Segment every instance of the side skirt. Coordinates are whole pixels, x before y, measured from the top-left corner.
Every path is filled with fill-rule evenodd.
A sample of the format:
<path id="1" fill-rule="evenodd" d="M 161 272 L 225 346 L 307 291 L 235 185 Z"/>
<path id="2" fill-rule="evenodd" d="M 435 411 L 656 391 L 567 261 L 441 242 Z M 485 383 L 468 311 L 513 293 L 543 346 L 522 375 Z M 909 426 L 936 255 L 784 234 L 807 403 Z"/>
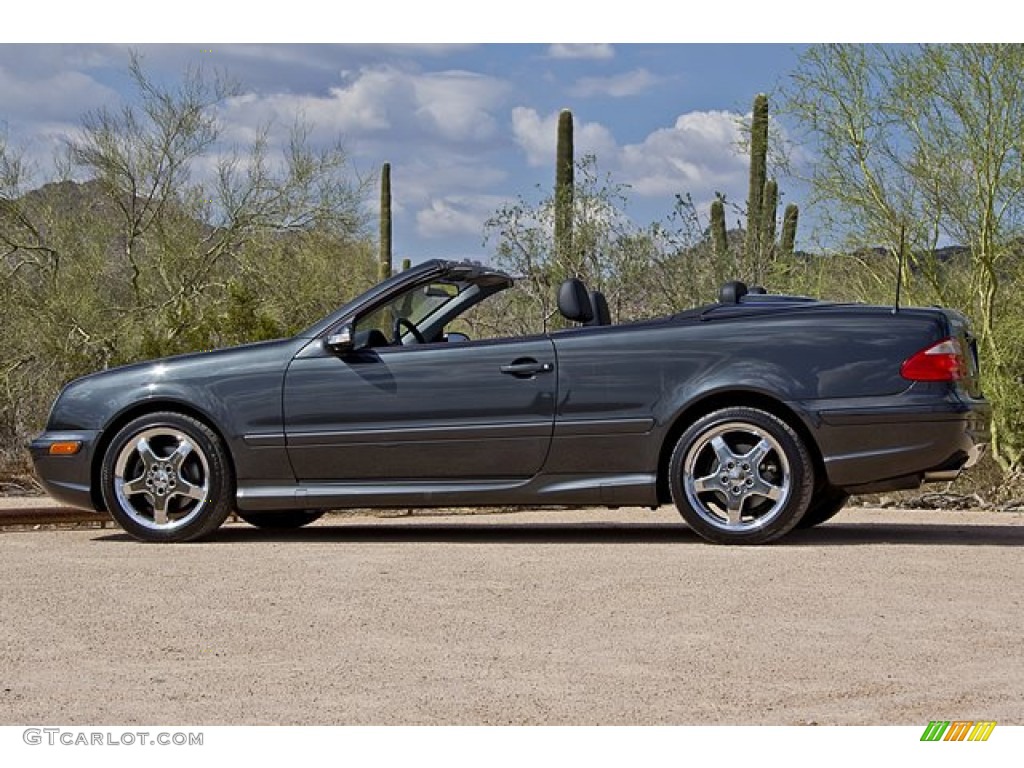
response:
<path id="1" fill-rule="evenodd" d="M 613 475 L 542 475 L 529 480 L 498 480 L 463 482 L 394 481 L 390 482 L 306 483 L 283 485 L 262 485 L 251 483 L 239 485 L 236 497 L 237 508 L 244 511 L 292 509 L 320 509 L 508 506 L 583 505 L 614 506 L 657 506 L 656 475 L 644 473 Z"/>

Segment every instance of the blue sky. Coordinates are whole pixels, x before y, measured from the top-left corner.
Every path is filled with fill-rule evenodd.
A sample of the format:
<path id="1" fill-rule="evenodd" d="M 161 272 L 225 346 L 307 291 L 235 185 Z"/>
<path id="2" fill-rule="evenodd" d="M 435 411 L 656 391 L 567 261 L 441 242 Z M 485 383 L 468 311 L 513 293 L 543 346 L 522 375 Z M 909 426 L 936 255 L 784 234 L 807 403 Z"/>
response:
<path id="1" fill-rule="evenodd" d="M 689 193 L 704 207 L 718 190 L 740 204 L 746 197 L 746 160 L 737 147 L 739 121 L 758 91 L 769 91 L 794 67 L 801 47 L 787 44 L 453 44 L 411 45 L 215 44 L 66 44 L 0 45 L 0 114 L 10 143 L 23 147 L 38 161 L 43 181 L 52 146 L 76 127 L 83 112 L 103 106 L 115 107 L 130 98 L 125 75 L 130 47 L 143 53 L 147 69 L 160 78 L 176 78 L 190 63 L 226 70 L 243 84 L 244 95 L 225 104 L 220 115 L 228 140 L 243 142 L 262 124 L 272 124 L 271 139 L 282 143 L 297 115 L 313 124 L 312 141 L 325 144 L 340 137 L 357 172 L 375 178 L 383 161 L 392 163 L 396 257 L 454 256 L 486 259 L 492 247 L 483 244 L 483 222 L 502 204 L 520 195 L 536 200 L 552 184 L 556 118 L 560 108 L 569 107 L 575 116 L 577 156 L 594 152 L 601 169 L 629 188 L 630 213 L 642 225 L 668 215 L 675 193 Z M 782 181 L 782 190 L 799 200 L 798 185 Z"/>
<path id="2" fill-rule="evenodd" d="M 191 63 L 225 69 L 242 83 L 245 95 L 224 105 L 220 115 L 227 140 L 245 143 L 262 124 L 273 124 L 272 140 L 280 144 L 298 115 L 314 125 L 314 142 L 343 141 L 356 172 L 377 179 L 382 162 L 392 163 L 396 256 L 488 258 L 493 246 L 483 245 L 483 222 L 503 204 L 521 195 L 534 201 L 552 185 L 556 115 L 565 106 L 575 113 L 577 155 L 596 153 L 601 170 L 629 188 L 630 214 L 641 225 L 667 216 L 676 193 L 690 193 L 703 210 L 717 191 L 742 206 L 746 198 L 747 160 L 737 149 L 738 123 L 759 91 L 771 92 L 795 65 L 803 46 L 789 41 L 867 42 L 999 41 L 1017 34 L 1013 24 L 992 25 L 1000 7 L 995 0 L 976 0 L 969 15 L 950 0 L 931 0 L 926 13 L 884 0 L 863 0 L 853 9 L 825 13 L 819 1 L 793 0 L 782 6 L 752 0 L 678 5 L 646 0 L 603 6 L 524 0 L 505 6 L 465 0 L 352 4 L 294 0 L 272 9 L 255 6 L 244 16 L 236 5 L 184 0 L 157 10 L 117 0 L 60 1 L 7 8 L 0 34 L 0 130 L 40 165 L 39 181 L 46 179 L 51 151 L 89 109 L 122 105 L 128 97 L 126 70 L 130 48 L 143 52 L 149 72 L 174 79 Z M 780 177 L 783 202 L 803 203 L 798 246 L 812 247 L 814 211 L 805 204 L 805 188 L 794 178 Z M 813 160 L 813 147 L 796 145 L 796 171 Z M 784 117 L 772 130 L 796 135 Z M 370 196 L 367 213 L 374 217 L 377 198 Z"/>

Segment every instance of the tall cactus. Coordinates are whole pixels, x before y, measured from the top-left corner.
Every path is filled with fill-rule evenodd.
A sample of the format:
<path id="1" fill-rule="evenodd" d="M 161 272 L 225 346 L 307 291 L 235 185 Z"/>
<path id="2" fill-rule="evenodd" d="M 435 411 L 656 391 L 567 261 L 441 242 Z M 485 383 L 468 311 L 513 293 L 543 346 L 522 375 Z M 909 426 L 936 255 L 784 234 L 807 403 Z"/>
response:
<path id="1" fill-rule="evenodd" d="M 799 212 L 797 204 L 788 204 L 785 209 L 783 219 L 783 225 L 780 246 L 781 253 L 785 256 L 792 256 L 794 251 Z"/>
<path id="2" fill-rule="evenodd" d="M 392 275 L 392 219 L 391 196 L 391 170 L 390 163 L 384 163 L 381 171 L 380 194 L 380 236 L 378 276 L 380 280 L 386 279 Z"/>
<path id="3" fill-rule="evenodd" d="M 775 179 L 770 179 L 765 182 L 759 226 L 760 230 L 759 236 L 760 252 L 762 263 L 771 259 L 774 251 L 776 231 L 776 223 L 778 200 L 778 186 Z"/>
<path id="4" fill-rule="evenodd" d="M 555 198 L 555 249 L 558 262 L 563 265 L 571 264 L 573 233 L 574 172 L 573 117 L 571 111 L 564 108 L 559 115 L 557 133 Z"/>
<path id="5" fill-rule="evenodd" d="M 713 246 L 713 252 L 716 258 L 722 259 L 727 255 L 728 247 L 727 234 L 724 203 L 721 197 L 717 197 L 711 204 L 710 214 L 711 218 L 710 224 Z"/>
<path id="6" fill-rule="evenodd" d="M 750 273 L 747 277 L 759 282 L 765 282 L 774 259 L 793 255 L 799 208 L 794 204 L 786 205 L 780 243 L 776 243 L 779 194 L 776 179 L 767 177 L 767 157 L 769 124 L 768 99 L 764 94 L 757 94 L 753 104 L 750 138 L 750 163 L 746 234 L 743 250 Z M 710 206 L 710 229 L 715 259 L 722 259 L 728 255 L 728 243 L 723 199 L 719 196 Z"/>
<path id="7" fill-rule="evenodd" d="M 767 96 L 763 93 L 756 96 L 753 104 L 750 143 L 750 163 L 747 214 L 748 221 L 746 237 L 746 251 L 748 259 L 753 263 L 757 262 L 761 249 L 760 241 L 763 201 L 767 171 L 768 105 Z"/>
<path id="8" fill-rule="evenodd" d="M 765 281 L 770 264 L 780 255 L 792 255 L 796 232 L 798 209 L 792 204 L 786 207 L 781 244 L 776 247 L 776 230 L 779 193 L 777 182 L 767 177 L 767 156 L 769 123 L 768 100 L 764 94 L 758 94 L 753 101 L 750 141 L 750 169 L 746 241 L 746 256 L 754 277 L 757 281 Z"/>

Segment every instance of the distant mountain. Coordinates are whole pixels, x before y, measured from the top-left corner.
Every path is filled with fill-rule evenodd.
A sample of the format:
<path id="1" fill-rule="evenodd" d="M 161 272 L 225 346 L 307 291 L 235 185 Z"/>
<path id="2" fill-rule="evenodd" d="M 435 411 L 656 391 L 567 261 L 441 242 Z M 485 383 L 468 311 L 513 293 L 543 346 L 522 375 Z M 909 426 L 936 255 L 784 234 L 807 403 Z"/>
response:
<path id="1" fill-rule="evenodd" d="M 947 263 L 970 254 L 970 249 L 964 246 L 956 245 L 952 245 L 936 249 L 932 253 L 936 260 L 942 263 Z M 880 247 L 866 248 L 856 250 L 853 254 L 861 258 L 869 260 L 874 258 L 881 259 L 888 259 L 892 258 L 892 254 L 888 249 Z"/>

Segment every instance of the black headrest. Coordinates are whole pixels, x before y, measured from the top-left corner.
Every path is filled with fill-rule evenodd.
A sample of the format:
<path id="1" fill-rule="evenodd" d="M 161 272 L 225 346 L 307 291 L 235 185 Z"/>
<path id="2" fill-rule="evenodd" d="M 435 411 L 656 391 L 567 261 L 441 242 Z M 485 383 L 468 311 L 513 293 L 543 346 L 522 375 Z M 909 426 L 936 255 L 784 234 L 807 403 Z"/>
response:
<path id="1" fill-rule="evenodd" d="M 587 323 L 593 319 L 594 313 L 587 290 L 583 282 L 576 278 L 569 278 L 562 283 L 559 289 L 557 298 L 559 311 L 567 319 L 574 322 Z"/>
<path id="2" fill-rule="evenodd" d="M 738 304 L 741 298 L 748 293 L 748 289 L 745 283 L 738 281 L 731 281 L 722 285 L 719 292 L 719 303 L 724 304 Z"/>
<path id="3" fill-rule="evenodd" d="M 589 296 L 594 316 L 586 325 L 602 326 L 611 324 L 611 317 L 609 307 L 606 299 L 603 293 L 599 291 L 590 291 Z"/>
<path id="4" fill-rule="evenodd" d="M 748 293 L 754 295 L 766 295 L 767 291 L 762 285 L 755 284 L 748 287 Z"/>

